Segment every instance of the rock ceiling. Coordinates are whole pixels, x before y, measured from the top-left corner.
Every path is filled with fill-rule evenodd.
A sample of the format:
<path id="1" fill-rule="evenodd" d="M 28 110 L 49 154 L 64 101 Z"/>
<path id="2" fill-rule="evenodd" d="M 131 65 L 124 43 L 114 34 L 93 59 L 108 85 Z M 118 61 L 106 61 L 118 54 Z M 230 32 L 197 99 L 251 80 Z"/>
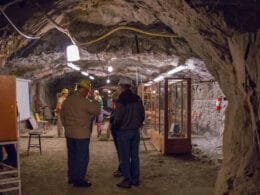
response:
<path id="1" fill-rule="evenodd" d="M 45 77 L 54 78 L 58 76 L 70 74 L 73 70 L 67 66 L 65 52 L 66 46 L 71 44 L 72 38 L 80 48 L 81 60 L 75 63 L 83 70 L 98 77 L 117 76 L 126 75 L 134 79 L 138 76 L 139 81 L 148 81 L 180 65 L 185 65 L 187 61 L 193 64 L 196 69 L 183 71 L 175 75 L 190 77 L 200 80 L 210 80 L 214 78 L 208 73 L 204 63 L 197 54 L 196 49 L 201 46 L 189 44 L 194 41 L 196 45 L 197 33 L 210 39 L 212 35 L 221 40 L 218 44 L 220 48 L 225 41 L 219 34 L 204 30 L 208 24 L 214 25 L 220 31 L 219 27 L 227 24 L 217 20 L 223 16 L 216 11 L 214 22 L 210 21 L 201 22 L 204 26 L 199 26 L 192 18 L 196 11 L 207 12 L 205 5 L 211 12 L 221 8 L 222 4 L 207 5 L 204 1 L 183 1 L 179 0 L 173 1 L 155 1 L 113 0 L 109 1 L 99 0 L 86 1 L 82 0 L 59 0 L 55 1 L 49 0 L 21 0 L 11 1 L 3 0 L 1 6 L 2 14 L 0 18 L 1 25 L 0 30 L 1 41 L 0 58 L 1 72 L 20 76 L 32 79 L 41 79 Z M 100 41 L 90 44 L 85 44 L 102 36 L 120 26 L 127 26 L 153 33 L 163 34 L 177 34 L 176 38 L 168 38 L 148 35 L 134 31 L 124 30 L 118 31 Z M 3 11 L 10 19 L 23 33 L 40 37 L 40 39 L 27 39 L 17 33 L 3 15 Z M 108 74 L 107 69 L 109 65 L 114 67 L 113 73 Z M 198 21 L 207 18 L 200 18 L 196 15 Z M 174 6 L 172 12 L 168 6 Z M 184 28 L 190 24 L 193 28 Z M 174 9 L 180 13 L 173 13 Z M 232 33 L 225 30 L 225 33 Z M 197 6 L 198 10 L 193 8 Z"/>
<path id="2" fill-rule="evenodd" d="M 110 76 L 116 81 L 120 75 L 129 76 L 135 80 L 137 74 L 139 80 L 145 82 L 167 72 L 176 66 L 187 64 L 194 66 L 194 70 L 188 70 L 179 73 L 179 76 L 191 77 L 197 80 L 207 80 L 212 79 L 207 70 L 219 84 L 229 103 L 226 111 L 225 126 L 223 142 L 223 165 L 218 175 L 215 194 L 254 194 L 259 192 L 259 180 L 260 176 L 259 167 L 260 135 L 259 129 L 260 87 L 259 55 L 260 41 L 260 0 L 254 0 L 129 0 L 0 0 L 0 74 L 13 74 L 36 81 L 45 79 L 52 82 L 53 87 L 59 79 L 69 80 L 73 78 L 68 75 L 80 74 L 68 68 L 66 64 L 65 51 L 66 46 L 71 44 L 71 39 L 75 41 L 80 48 L 81 60 L 76 63 L 84 70 L 98 77 L 102 83 L 108 75 L 106 68 L 110 64 L 115 70 Z M 134 31 L 124 30 L 118 31 L 99 41 L 91 44 L 89 42 L 103 36 L 112 30 L 123 26 L 132 27 L 152 33 L 178 35 L 174 38 L 169 38 L 153 36 Z M 27 39 L 17 33 L 3 14 L 6 14 L 21 32 L 41 39 Z"/>

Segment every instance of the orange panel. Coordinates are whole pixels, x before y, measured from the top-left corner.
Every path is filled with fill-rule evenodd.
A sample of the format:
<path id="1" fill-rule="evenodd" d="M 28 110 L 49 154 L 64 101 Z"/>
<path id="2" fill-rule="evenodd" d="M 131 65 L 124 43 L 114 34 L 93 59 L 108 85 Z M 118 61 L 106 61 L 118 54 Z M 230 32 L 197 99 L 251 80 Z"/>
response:
<path id="1" fill-rule="evenodd" d="M 163 143 L 164 139 L 163 141 L 163 136 L 158 133 L 158 131 L 154 130 L 152 130 L 151 137 L 151 141 L 155 148 L 159 151 L 163 151 Z"/>
<path id="2" fill-rule="evenodd" d="M 16 77 L 14 76 L 5 76 L 1 75 L 0 78 L 0 122 L 0 141 L 16 141 L 17 139 L 17 118 L 16 113 L 17 115 L 16 100 Z"/>

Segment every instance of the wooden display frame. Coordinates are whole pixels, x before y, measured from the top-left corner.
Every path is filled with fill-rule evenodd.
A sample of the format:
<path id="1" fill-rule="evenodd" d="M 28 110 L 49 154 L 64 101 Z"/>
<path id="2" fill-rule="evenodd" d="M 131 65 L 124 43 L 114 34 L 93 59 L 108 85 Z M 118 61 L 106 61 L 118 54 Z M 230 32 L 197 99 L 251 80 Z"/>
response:
<path id="1" fill-rule="evenodd" d="M 157 100 L 157 107 L 160 109 L 155 109 L 156 113 L 151 120 L 157 122 L 153 127 L 151 134 L 151 140 L 156 149 L 160 151 L 164 154 L 171 154 L 190 153 L 192 148 L 191 143 L 191 78 L 166 78 L 159 83 L 155 84 L 158 90 L 157 92 L 159 100 Z M 181 80 L 186 82 L 187 86 L 185 93 L 186 95 L 185 97 L 186 105 L 187 103 L 185 112 L 182 105 L 181 108 L 181 112 L 182 116 L 185 115 L 185 125 L 186 132 L 185 136 L 181 137 L 169 137 L 169 132 L 172 125 L 169 125 L 169 121 L 168 117 L 171 110 L 169 110 L 169 82 L 175 80 Z M 148 87 L 154 87 L 153 85 Z M 159 103 L 163 100 L 164 102 Z M 183 122 L 183 119 L 180 120 Z"/>
<path id="2" fill-rule="evenodd" d="M 2 95 L 0 98 L 0 105 L 1 107 L 0 116 L 3 122 L 0 123 L 0 145 L 7 145 L 12 144 L 16 146 L 17 166 L 15 167 L 8 165 L 0 161 L 1 170 L 0 168 L 0 194 L 3 192 L 14 191 L 18 191 L 19 195 L 21 195 L 21 187 L 20 170 L 19 153 L 19 149 L 18 138 L 19 130 L 17 127 L 17 115 L 18 115 L 16 103 L 16 76 L 11 76 L 1 75 L 0 78 L 1 86 L 0 91 Z"/>
<path id="3" fill-rule="evenodd" d="M 17 141 L 17 115 L 16 94 L 16 78 L 15 76 L 11 76 L 1 75 L 0 77 L 0 81 L 1 85 L 0 92 L 1 96 L 0 97 L 0 105 L 1 109 L 0 114 L 1 121 L 0 126 L 0 140 L 1 142 L 8 141 Z"/>

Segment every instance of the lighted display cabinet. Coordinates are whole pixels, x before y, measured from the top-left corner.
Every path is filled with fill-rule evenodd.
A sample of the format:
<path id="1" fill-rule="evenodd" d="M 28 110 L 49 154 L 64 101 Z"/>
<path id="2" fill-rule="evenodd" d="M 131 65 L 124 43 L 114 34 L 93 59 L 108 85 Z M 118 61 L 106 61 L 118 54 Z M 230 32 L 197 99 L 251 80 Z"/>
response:
<path id="1" fill-rule="evenodd" d="M 150 117 L 153 128 L 151 135 L 152 142 L 157 149 L 161 151 L 165 154 L 184 153 L 191 153 L 191 80 L 188 78 L 184 79 L 166 78 L 164 80 L 158 83 L 144 88 L 144 99 L 146 114 Z"/>

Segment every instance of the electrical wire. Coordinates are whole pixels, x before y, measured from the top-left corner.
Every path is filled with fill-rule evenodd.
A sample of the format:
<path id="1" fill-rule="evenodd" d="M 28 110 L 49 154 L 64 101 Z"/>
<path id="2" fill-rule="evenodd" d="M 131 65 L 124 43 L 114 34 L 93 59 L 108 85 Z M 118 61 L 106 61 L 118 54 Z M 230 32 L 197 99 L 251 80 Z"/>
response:
<path id="1" fill-rule="evenodd" d="M 118 27 L 114 29 L 113 29 L 107 33 L 96 39 L 85 43 L 81 43 L 79 44 L 80 46 L 89 45 L 95 43 L 104 39 L 111 35 L 117 31 L 124 30 L 128 30 L 133 31 L 150 36 L 160 37 L 169 38 L 179 38 L 184 36 L 180 36 L 175 34 L 167 34 L 157 33 L 153 33 L 146 31 L 133 27 L 123 26 L 119 26 L 121 27 Z M 190 33 L 188 34 L 186 35 L 194 34 L 198 34 L 196 33 Z"/>
<path id="2" fill-rule="evenodd" d="M 154 33 L 142 30 L 138 28 L 126 26 L 121 26 L 114 29 L 113 29 L 107 33 L 96 39 L 85 43 L 78 43 L 79 46 L 90 45 L 97 42 L 102 40 L 110 36 L 114 33 L 121 30 L 128 30 L 133 31 L 150 36 L 160 37 L 169 38 L 176 38 L 185 37 L 174 34 L 170 34 Z M 56 29 L 65 34 L 69 37 L 73 44 L 75 44 L 76 40 L 71 36 L 68 30 L 63 28 L 59 25 L 46 13 L 44 11 L 40 6 L 36 4 L 36 5 L 44 14 L 48 21 L 52 23 Z M 38 36 L 31 36 L 27 35 L 20 31 L 5 13 L 3 8 L 0 7 L 0 10 L 1 12 L 5 17 L 8 21 L 15 29 L 19 34 L 28 39 L 39 39 L 42 37 Z M 198 33 L 190 33 L 185 35 L 186 36 L 187 35 L 196 34 Z"/>
<path id="3" fill-rule="evenodd" d="M 65 34 L 70 39 L 73 44 L 75 44 L 75 40 L 74 39 L 70 34 L 69 30 L 65 29 L 51 18 L 52 17 L 48 15 L 45 11 L 45 10 L 40 7 L 40 5 L 36 4 L 34 4 L 44 15 L 49 22 L 52 23 L 57 30 Z"/>
<path id="4" fill-rule="evenodd" d="M 96 39 L 85 43 L 78 43 L 79 46 L 90 45 L 97 42 L 102 40 L 108 37 L 114 33 L 121 30 L 128 30 L 133 31 L 150 36 L 160 37 L 169 38 L 177 38 L 184 37 L 174 34 L 167 34 L 157 33 L 153 33 L 139 29 L 134 27 L 125 26 L 121 26 L 114 29 L 113 29 L 107 33 Z M 76 40 L 71 36 L 68 30 L 63 28 L 58 24 L 46 13 L 44 11 L 40 6 L 36 4 L 36 5 L 44 14 L 48 21 L 52 23 L 56 29 L 65 34 L 69 37 L 73 44 L 75 44 Z M 0 9 L 1 12 L 8 21 L 15 29 L 19 34 L 28 39 L 39 39 L 42 37 L 38 36 L 30 36 L 25 34 L 19 30 L 11 20 L 5 13 L 4 10 L 6 7 L 4 7 L 4 9 L 1 6 Z M 190 33 L 186 35 L 196 34 L 198 33 Z M 15 1 L 15 3 L 20 1 L 18 0 L 19 1 Z"/>
<path id="5" fill-rule="evenodd" d="M 0 10 L 3 15 L 13 27 L 20 35 L 28 39 L 39 39 L 42 37 L 38 36 L 30 36 L 25 34 L 18 29 L 8 16 L 7 16 L 2 8 L 0 8 Z"/>

